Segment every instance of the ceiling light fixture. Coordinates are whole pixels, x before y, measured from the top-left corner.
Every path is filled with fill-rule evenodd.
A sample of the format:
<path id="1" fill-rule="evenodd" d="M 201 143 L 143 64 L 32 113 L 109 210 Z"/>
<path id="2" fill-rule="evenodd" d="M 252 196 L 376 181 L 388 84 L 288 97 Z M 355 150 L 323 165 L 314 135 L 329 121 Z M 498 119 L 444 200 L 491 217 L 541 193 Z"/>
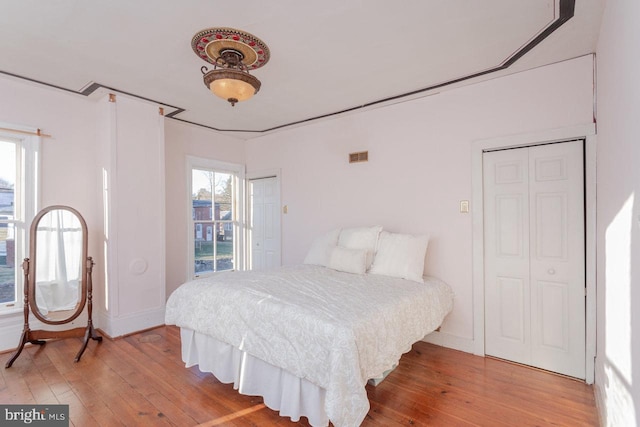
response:
<path id="1" fill-rule="evenodd" d="M 212 64 L 214 68 L 210 71 L 205 65 L 201 69 L 205 86 L 210 89 L 213 94 L 228 101 L 233 107 L 238 102 L 246 100 L 250 98 L 260 90 L 261 82 L 248 71 L 253 70 L 261 67 L 267 63 L 270 57 L 270 50 L 263 41 L 246 32 L 230 28 L 210 28 L 198 32 L 193 38 L 191 44 L 194 51 L 200 58 Z"/>

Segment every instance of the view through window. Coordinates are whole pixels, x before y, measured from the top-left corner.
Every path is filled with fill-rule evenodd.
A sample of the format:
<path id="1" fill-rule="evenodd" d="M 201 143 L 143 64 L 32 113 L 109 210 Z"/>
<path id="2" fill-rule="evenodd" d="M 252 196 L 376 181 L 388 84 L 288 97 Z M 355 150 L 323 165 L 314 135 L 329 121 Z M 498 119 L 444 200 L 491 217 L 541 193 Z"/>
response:
<path id="1" fill-rule="evenodd" d="M 192 209 L 194 253 L 194 272 L 196 276 L 202 273 L 234 269 L 236 262 L 234 254 L 236 253 L 234 244 L 237 225 L 235 207 L 235 175 L 227 172 L 220 172 L 203 168 L 192 168 Z"/>
<path id="2" fill-rule="evenodd" d="M 16 264 L 16 182 L 18 161 L 16 143 L 0 139 L 0 304 L 4 305 L 15 303 L 17 295 L 16 288 L 17 277 L 16 272 L 19 262 Z"/>

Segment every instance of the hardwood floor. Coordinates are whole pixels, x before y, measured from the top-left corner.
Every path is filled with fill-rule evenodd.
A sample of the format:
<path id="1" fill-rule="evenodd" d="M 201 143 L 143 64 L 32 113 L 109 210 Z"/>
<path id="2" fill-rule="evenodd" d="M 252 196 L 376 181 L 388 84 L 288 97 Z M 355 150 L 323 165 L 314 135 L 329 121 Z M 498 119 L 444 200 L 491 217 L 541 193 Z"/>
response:
<path id="1" fill-rule="evenodd" d="M 202 373 L 195 367 L 186 369 L 181 361 L 179 331 L 176 327 L 162 327 L 112 341 L 105 338 L 101 344 L 91 341 L 80 362 L 74 364 L 73 359 L 81 344 L 81 339 L 54 340 L 42 347 L 28 346 L 10 369 L 0 368 L 0 403 L 35 404 L 59 403 L 70 404 L 71 426 L 196 426 L 307 426 L 306 422 L 293 423 L 265 406 L 260 398 L 240 395 L 231 386 L 219 383 L 212 375 Z M 371 408 L 362 426 L 583 426 L 598 425 L 593 388 L 579 381 L 489 358 L 483 358 L 421 342 L 404 355 L 398 367 L 377 387 L 367 386 Z M 11 353 L 0 354 L 0 363 L 4 366 Z"/>

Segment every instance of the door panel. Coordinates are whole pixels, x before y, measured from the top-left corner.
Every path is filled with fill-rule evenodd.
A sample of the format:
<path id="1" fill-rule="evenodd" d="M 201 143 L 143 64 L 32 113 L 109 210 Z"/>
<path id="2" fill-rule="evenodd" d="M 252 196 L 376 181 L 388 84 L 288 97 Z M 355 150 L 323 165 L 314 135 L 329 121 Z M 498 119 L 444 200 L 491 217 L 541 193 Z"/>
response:
<path id="1" fill-rule="evenodd" d="M 522 258 L 524 247 L 523 234 L 524 236 L 523 211 L 524 198 L 522 194 L 508 194 L 504 195 L 497 195 L 495 199 L 496 201 L 496 256 L 503 257 L 513 256 Z"/>
<path id="2" fill-rule="evenodd" d="M 264 183 L 259 181 L 252 181 L 250 184 L 250 225 L 251 223 L 250 232 L 251 247 L 250 260 L 250 269 L 255 270 L 265 269 L 264 240 L 264 219 L 265 215 L 264 208 Z"/>
<path id="3" fill-rule="evenodd" d="M 565 157 L 543 156 L 535 158 L 535 180 L 539 182 L 542 181 L 563 180 L 567 179 L 567 166 Z M 551 147 L 549 146 L 540 146 L 543 147 Z M 541 151 L 537 150 L 538 154 Z"/>
<path id="4" fill-rule="evenodd" d="M 500 308 L 500 339 L 515 340 L 519 344 L 524 343 L 524 320 L 522 314 L 524 311 L 524 282 L 521 278 L 503 277 L 497 277 L 497 283 L 499 288 Z"/>
<path id="5" fill-rule="evenodd" d="M 567 251 L 567 226 L 566 222 L 567 216 L 567 195 L 564 193 L 542 193 L 536 195 L 535 205 L 536 207 L 535 218 L 537 227 L 534 244 L 536 248 L 536 255 L 538 259 L 554 259 L 565 260 Z"/>
<path id="6" fill-rule="evenodd" d="M 277 267 L 281 265 L 281 259 L 280 203 L 278 178 L 273 177 L 250 180 L 249 184 L 250 208 L 250 268 L 256 270 Z"/>
<path id="7" fill-rule="evenodd" d="M 530 168 L 535 170 L 530 181 L 530 191 L 532 208 L 531 235 L 536 237 L 532 242 L 530 267 L 532 288 L 532 325 L 532 360 L 536 366 L 580 378 L 585 378 L 585 275 L 583 148 L 582 140 L 529 148 Z"/>
<path id="8" fill-rule="evenodd" d="M 540 345 L 549 348 L 566 352 L 568 349 L 568 336 L 569 330 L 567 284 L 563 283 L 541 281 L 536 283 L 539 295 L 540 306 L 541 336 Z"/>
<path id="9" fill-rule="evenodd" d="M 485 264 L 485 329 L 485 343 L 488 354 L 522 363 L 530 363 L 530 335 L 529 274 L 528 270 L 529 258 L 529 207 L 528 184 L 528 154 L 519 150 L 508 150 L 492 153 L 484 158 L 485 225 L 485 257 L 493 261 Z"/>

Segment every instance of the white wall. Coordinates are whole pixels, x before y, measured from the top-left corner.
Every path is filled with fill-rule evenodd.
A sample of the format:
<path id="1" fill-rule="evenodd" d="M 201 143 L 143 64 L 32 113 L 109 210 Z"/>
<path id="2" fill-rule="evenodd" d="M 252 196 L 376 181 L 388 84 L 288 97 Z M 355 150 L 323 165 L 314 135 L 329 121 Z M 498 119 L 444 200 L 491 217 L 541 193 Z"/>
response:
<path id="1" fill-rule="evenodd" d="M 634 426 L 640 424 L 640 149 L 640 54 L 640 3 L 636 0 L 607 1 L 597 49 L 597 126 L 598 139 L 597 168 L 598 278 L 598 295 L 596 379 L 597 398 L 604 426 Z"/>
<path id="2" fill-rule="evenodd" d="M 103 176 L 103 188 L 98 189 L 104 208 L 104 220 L 103 255 L 98 269 L 106 278 L 106 288 L 96 288 L 96 295 L 101 297 L 96 305 L 96 316 L 98 326 L 109 336 L 116 337 L 164 324 L 165 284 L 165 272 L 164 169 L 164 117 L 159 114 L 159 106 L 151 102 L 116 94 L 112 100 L 106 94 L 100 101 L 98 124 L 100 131 L 100 142 L 98 167 Z"/>
<path id="3" fill-rule="evenodd" d="M 389 231 L 432 234 L 425 269 L 427 274 L 438 276 L 450 284 L 456 293 L 455 308 L 442 327 L 443 333 L 469 342 L 473 339 L 471 215 L 459 213 L 459 200 L 471 200 L 471 143 L 475 140 L 505 135 L 526 133 L 591 123 L 593 115 L 593 68 L 592 55 L 443 92 L 437 95 L 321 122 L 264 136 L 247 142 L 246 154 L 247 172 L 280 168 L 282 172 L 282 203 L 288 205 L 288 214 L 283 215 L 283 264 L 294 264 L 302 261 L 314 236 L 335 227 L 381 224 Z M 349 165 L 348 152 L 369 150 L 369 163 Z"/>
<path id="4" fill-rule="evenodd" d="M 45 133 L 52 135 L 52 138 L 43 138 L 41 149 L 41 203 L 40 208 L 55 204 L 62 204 L 74 207 L 83 215 L 89 228 L 89 233 L 97 233 L 101 223 L 95 219 L 100 209 L 95 203 L 97 197 L 95 193 L 98 177 L 95 172 L 96 109 L 95 103 L 89 101 L 83 97 L 15 79 L 0 77 L 0 121 L 15 124 L 39 128 Z M 90 249 L 99 247 L 98 243 L 91 241 Z"/>
<path id="5" fill-rule="evenodd" d="M 181 284 L 187 280 L 187 261 L 189 248 L 187 246 L 188 220 L 186 207 L 190 199 L 187 184 L 186 155 L 194 156 L 231 163 L 244 164 L 245 156 L 245 141 L 221 134 L 214 131 L 173 120 L 165 120 L 165 149 L 166 225 L 166 257 L 167 261 L 166 270 L 166 293 L 167 297 Z"/>
<path id="6" fill-rule="evenodd" d="M 0 122 L 39 128 L 45 133 L 52 135 L 52 138 L 43 138 L 41 146 L 41 202 L 39 208 L 55 204 L 70 205 L 81 213 L 87 223 L 89 234 L 89 255 L 98 258 L 101 250 L 100 239 L 102 234 L 101 209 L 101 197 L 97 191 L 100 176 L 96 171 L 95 147 L 96 139 L 96 104 L 81 96 L 7 77 L 0 77 Z M 14 315 L 0 315 L 0 351 L 16 347 L 22 330 L 22 312 Z M 103 282 L 101 277 L 94 275 L 94 282 L 97 286 Z M 81 317 L 74 322 L 80 323 L 87 317 Z"/>

